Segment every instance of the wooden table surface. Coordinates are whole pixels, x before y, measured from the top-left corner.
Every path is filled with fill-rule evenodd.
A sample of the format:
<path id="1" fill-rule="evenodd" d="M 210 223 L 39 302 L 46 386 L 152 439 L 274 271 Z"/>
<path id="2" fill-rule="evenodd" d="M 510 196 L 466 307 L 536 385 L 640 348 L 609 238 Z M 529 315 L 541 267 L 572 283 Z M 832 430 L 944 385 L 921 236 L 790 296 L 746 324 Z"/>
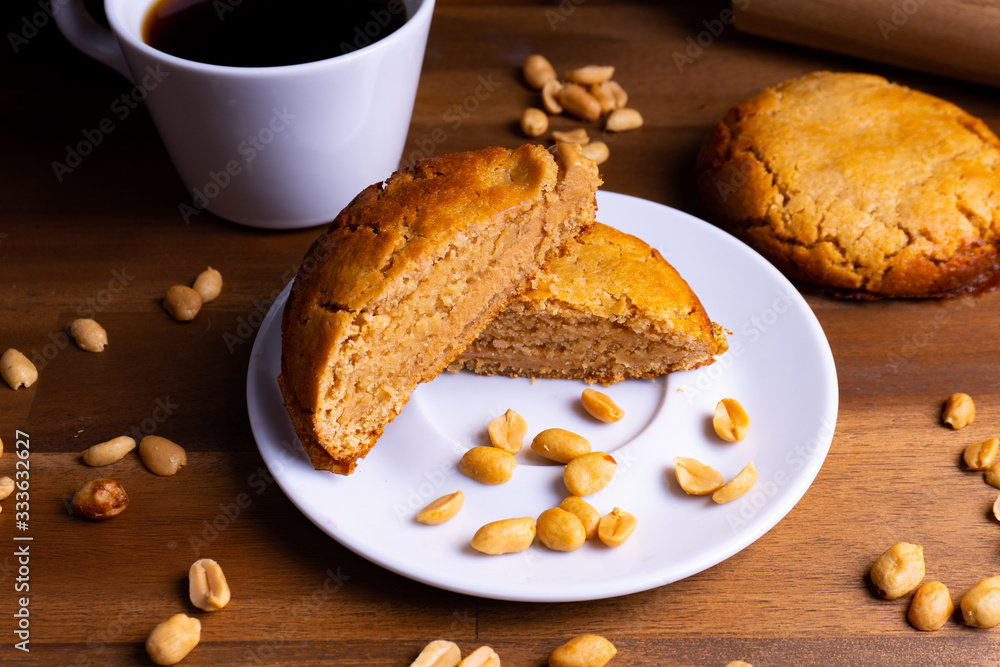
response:
<path id="1" fill-rule="evenodd" d="M 279 232 L 248 229 L 203 213 L 186 224 L 177 211 L 185 192 L 142 106 L 120 120 L 109 108 L 129 88 L 124 80 L 69 48 L 49 20 L 15 50 L 7 43 L 0 78 L 0 348 L 15 347 L 39 361 L 40 380 L 27 391 L 0 387 L 1 475 L 14 475 L 18 439 L 30 442 L 30 520 L 27 532 L 16 529 L 13 497 L 0 513 L 0 663 L 43 665 L 150 664 L 142 646 L 152 626 L 174 613 L 194 611 L 185 600 L 187 567 L 201 554 L 221 560 L 235 595 L 229 608 L 203 618 L 204 639 L 184 665 L 408 665 L 427 641 L 448 637 L 467 651 L 490 644 L 507 665 L 543 666 L 551 649 L 575 634 L 596 631 L 620 649 L 611 665 L 722 665 L 739 658 L 755 665 L 986 665 L 1000 662 L 1000 631 L 967 629 L 958 614 L 935 633 L 916 632 L 906 621 L 906 601 L 880 601 L 866 579 L 877 554 L 899 540 L 924 546 L 928 578 L 947 583 L 956 602 L 978 579 L 998 574 L 998 525 L 990 511 L 998 492 L 959 464 L 963 445 L 1000 431 L 999 293 L 948 301 L 845 302 L 811 294 L 806 297 L 830 341 L 840 381 L 840 413 L 831 450 L 814 484 L 784 520 L 739 554 L 701 573 L 661 588 L 605 600 L 560 604 L 496 601 L 442 591 L 389 572 L 342 547 L 304 517 L 267 476 L 250 429 L 245 400 L 246 373 L 256 328 L 319 229 Z M 1000 131 L 1000 95 L 993 89 L 753 38 L 727 25 L 698 52 L 685 50 L 725 8 L 725 4 L 565 0 L 559 3 L 438 1 L 405 157 L 523 143 L 515 119 L 536 97 L 519 79 L 519 66 L 530 52 L 544 52 L 561 70 L 594 62 L 611 64 L 647 123 L 640 131 L 616 136 L 602 170 L 606 190 L 643 197 L 705 218 L 694 189 L 693 160 L 704 133 L 730 106 L 770 84 L 818 69 L 873 72 L 954 101 Z M 155 478 L 133 454 L 113 469 L 132 497 L 128 511 L 108 522 L 94 523 L 68 513 L 67 501 L 80 483 L 96 474 L 78 459 L 81 449 L 124 432 L 157 432 L 187 446 L 190 464 L 175 478 Z M 222 270 L 225 291 L 190 324 L 178 324 L 160 307 L 165 286 L 191 281 L 207 264 Z M 81 164 L 58 181 L 51 166 L 88 130 L 110 116 L 116 126 Z M 94 316 L 109 330 L 110 347 L 96 356 L 68 342 L 63 329 L 75 317 Z M 939 425 L 941 404 L 955 390 L 974 396 L 978 421 L 959 433 Z M 3 32 L 20 33 L 38 6 L 25 0 L 6 19 Z M 15 649 L 22 597 L 28 597 L 30 653 Z M 22 566 L 15 551 L 27 543 L 31 556 Z M 678 67 L 674 53 L 696 54 Z M 562 117 L 553 126 L 567 129 L 577 124 Z"/>

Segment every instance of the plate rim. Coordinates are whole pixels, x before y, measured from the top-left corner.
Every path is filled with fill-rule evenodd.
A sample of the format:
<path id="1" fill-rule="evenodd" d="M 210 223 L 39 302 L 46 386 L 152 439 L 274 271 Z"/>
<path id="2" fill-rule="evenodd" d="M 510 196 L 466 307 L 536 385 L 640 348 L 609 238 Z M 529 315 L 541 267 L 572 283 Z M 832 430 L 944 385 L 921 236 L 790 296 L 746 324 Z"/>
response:
<path id="1" fill-rule="evenodd" d="M 793 480 L 794 493 L 784 496 L 769 514 L 776 517 L 761 529 L 750 530 L 738 539 L 724 541 L 705 558 L 676 574 L 659 577 L 650 572 L 628 586 L 615 585 L 616 579 L 579 588 L 571 585 L 562 593 L 521 591 L 511 592 L 509 582 L 502 582 L 499 588 L 460 585 L 399 566 L 367 551 L 346 537 L 335 534 L 304 507 L 297 489 L 291 488 L 281 471 L 267 454 L 261 441 L 263 428 L 256 410 L 260 393 L 254 375 L 265 339 L 276 323 L 280 328 L 280 319 L 292 282 L 286 284 L 267 312 L 255 336 L 247 372 L 247 405 L 250 424 L 258 450 L 273 478 L 298 511 L 340 545 L 372 563 L 412 580 L 441 589 L 463 594 L 491 599 L 528 602 L 569 602 L 611 598 L 652 589 L 675 582 L 711 568 L 744 550 L 779 524 L 798 503 L 812 485 L 828 455 L 835 433 L 839 415 L 839 385 L 834 357 L 827 338 L 813 310 L 790 281 L 765 259 L 748 246 L 719 228 L 693 215 L 656 202 L 625 194 L 599 191 L 597 195 L 598 206 L 634 206 L 660 208 L 665 216 L 679 216 L 702 231 L 726 243 L 734 244 L 795 299 L 799 300 L 804 320 L 823 353 L 815 360 L 825 376 L 826 403 L 821 412 L 830 419 L 829 435 L 820 438 L 820 447 Z M 296 437 L 294 445 L 302 448 Z"/>

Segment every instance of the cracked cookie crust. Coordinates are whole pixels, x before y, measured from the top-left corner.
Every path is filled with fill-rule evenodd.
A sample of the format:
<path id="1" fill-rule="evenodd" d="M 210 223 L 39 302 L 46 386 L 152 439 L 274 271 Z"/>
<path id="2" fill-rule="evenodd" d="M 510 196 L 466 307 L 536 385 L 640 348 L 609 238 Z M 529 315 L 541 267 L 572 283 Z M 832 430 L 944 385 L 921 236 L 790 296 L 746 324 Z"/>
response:
<path id="1" fill-rule="evenodd" d="M 817 72 L 767 89 L 733 108 L 708 134 L 697 159 L 696 172 L 701 199 L 718 222 L 756 249 L 794 281 L 843 296 L 867 298 L 894 297 L 941 297 L 995 288 L 1000 281 L 1000 140 L 983 122 L 945 100 L 866 74 Z"/>
<path id="2" fill-rule="evenodd" d="M 531 275 L 595 220 L 595 191 L 600 182 L 596 166 L 574 146 L 562 144 L 550 153 L 540 146 L 527 145 L 514 150 L 496 147 L 426 159 L 361 192 L 312 245 L 297 274 L 283 312 L 280 386 L 286 409 L 297 435 L 315 468 L 348 475 L 372 448 L 386 425 L 397 416 L 418 383 L 434 379 L 526 285 Z"/>

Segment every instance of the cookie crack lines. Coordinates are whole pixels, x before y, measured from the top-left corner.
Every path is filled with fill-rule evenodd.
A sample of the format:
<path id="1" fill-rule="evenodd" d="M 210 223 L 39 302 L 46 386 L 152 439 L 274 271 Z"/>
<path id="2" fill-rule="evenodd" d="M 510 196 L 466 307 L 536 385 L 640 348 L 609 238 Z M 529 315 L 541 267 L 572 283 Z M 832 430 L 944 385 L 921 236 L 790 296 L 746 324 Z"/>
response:
<path id="1" fill-rule="evenodd" d="M 696 164 L 699 192 L 713 219 L 755 248 L 793 280 L 842 294 L 875 298 L 944 296 L 993 287 L 983 276 L 1000 258 L 1000 142 L 985 124 L 950 103 L 870 75 L 817 72 L 765 90 L 731 109 L 705 138 Z"/>
<path id="2" fill-rule="evenodd" d="M 291 422 L 314 467 L 348 475 L 373 446 L 387 424 L 397 416 L 417 384 L 434 378 L 489 322 L 523 286 L 529 276 L 594 219 L 594 194 L 599 181 L 596 167 L 590 160 L 556 158 L 542 147 L 527 145 L 513 151 L 496 147 L 430 159 L 395 174 L 385 183 L 382 196 L 359 195 L 313 246 L 329 249 L 316 271 L 296 276 L 282 322 L 282 370 L 278 381 Z M 334 306 L 345 304 L 351 310 L 331 312 L 316 307 L 317 301 Z M 377 226 L 384 232 L 375 240 L 365 226 Z M 497 177 L 503 171 L 514 178 Z"/>

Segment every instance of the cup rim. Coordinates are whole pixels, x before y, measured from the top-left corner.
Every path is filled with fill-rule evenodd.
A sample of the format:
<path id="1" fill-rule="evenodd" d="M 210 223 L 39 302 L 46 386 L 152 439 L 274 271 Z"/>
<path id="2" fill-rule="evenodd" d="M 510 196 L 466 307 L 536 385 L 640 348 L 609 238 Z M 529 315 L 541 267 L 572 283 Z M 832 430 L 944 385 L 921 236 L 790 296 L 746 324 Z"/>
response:
<path id="1" fill-rule="evenodd" d="M 123 25 L 117 12 L 106 11 L 108 23 L 116 36 L 147 56 L 161 61 L 172 66 L 205 73 L 224 74 L 230 76 L 259 77 L 269 75 L 286 75 L 290 73 L 307 73 L 312 70 L 328 67 L 333 63 L 346 64 L 382 49 L 389 48 L 393 43 L 410 37 L 410 33 L 421 29 L 419 24 L 433 12 L 435 0 L 417 0 L 420 4 L 417 9 L 400 28 L 383 38 L 356 50 L 320 60 L 294 64 L 262 67 L 246 67 L 227 65 L 218 65 L 181 58 L 152 47 Z M 146 4 L 142 17 L 144 22 L 152 0 Z M 110 4 L 106 0 L 105 9 Z"/>

